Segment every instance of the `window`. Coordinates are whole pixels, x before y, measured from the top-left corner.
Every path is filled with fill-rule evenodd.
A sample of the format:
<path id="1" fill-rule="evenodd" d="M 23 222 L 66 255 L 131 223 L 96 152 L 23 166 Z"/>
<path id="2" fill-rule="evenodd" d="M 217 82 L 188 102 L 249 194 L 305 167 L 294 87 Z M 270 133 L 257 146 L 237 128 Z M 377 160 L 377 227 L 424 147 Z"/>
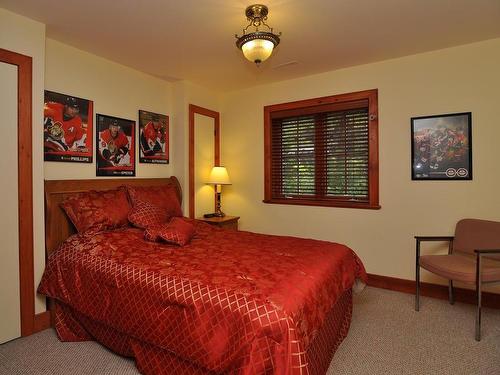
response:
<path id="1" fill-rule="evenodd" d="M 378 115 L 377 90 L 365 91 L 268 106 L 264 107 L 265 121 L 265 202 L 270 203 L 367 208 L 376 209 L 380 208 L 378 198 Z"/>

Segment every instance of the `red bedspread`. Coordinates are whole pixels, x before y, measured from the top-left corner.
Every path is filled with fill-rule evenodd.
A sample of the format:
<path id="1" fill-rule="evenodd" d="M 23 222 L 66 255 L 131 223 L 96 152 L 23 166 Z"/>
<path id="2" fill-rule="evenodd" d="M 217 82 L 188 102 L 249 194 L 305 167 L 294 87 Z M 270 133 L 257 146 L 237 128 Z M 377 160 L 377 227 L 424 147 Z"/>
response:
<path id="1" fill-rule="evenodd" d="M 343 245 L 315 240 L 223 230 L 195 220 L 196 236 L 189 245 L 182 247 L 143 241 L 143 230 L 131 228 L 72 236 L 50 257 L 38 291 L 56 299 L 87 318 L 144 342 L 164 349 L 207 370 L 245 374 L 263 374 L 272 371 L 277 374 L 306 374 L 308 369 L 305 351 L 338 298 L 353 285 L 355 278 L 365 279 L 366 275 L 362 264 L 353 251 Z"/>

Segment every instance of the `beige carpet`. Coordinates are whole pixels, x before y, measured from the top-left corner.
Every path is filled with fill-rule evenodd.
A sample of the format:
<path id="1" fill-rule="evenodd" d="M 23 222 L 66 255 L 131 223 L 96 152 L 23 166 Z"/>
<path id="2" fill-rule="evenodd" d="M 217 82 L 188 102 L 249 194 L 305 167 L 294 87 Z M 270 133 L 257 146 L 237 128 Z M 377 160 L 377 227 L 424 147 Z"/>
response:
<path id="1" fill-rule="evenodd" d="M 355 296 L 354 317 L 349 335 L 338 350 L 327 374 L 356 375 L 366 374 L 401 375 L 405 374 L 460 375 L 500 375 L 500 310 L 485 310 L 483 318 L 483 340 L 478 344 L 474 339 L 474 306 L 460 304 L 451 306 L 444 301 L 422 297 L 421 312 L 413 311 L 413 297 L 409 295 L 367 287 L 360 295 Z M 138 374 L 133 362 L 113 354 L 95 342 L 71 343 L 60 343 L 52 329 L 35 335 L 0 345 L 0 374 L 18 375 L 23 374 L 72 374 L 125 375 Z"/>
<path id="2" fill-rule="evenodd" d="M 500 375 L 500 310 L 483 309 L 482 339 L 479 343 L 474 340 L 475 306 L 458 303 L 452 306 L 446 301 L 422 297 L 420 312 L 414 312 L 414 296 L 375 288 L 368 288 L 355 297 L 353 319 L 348 336 L 338 349 L 327 374 L 354 375 L 368 374 L 401 375 L 427 374 L 432 375 Z"/>

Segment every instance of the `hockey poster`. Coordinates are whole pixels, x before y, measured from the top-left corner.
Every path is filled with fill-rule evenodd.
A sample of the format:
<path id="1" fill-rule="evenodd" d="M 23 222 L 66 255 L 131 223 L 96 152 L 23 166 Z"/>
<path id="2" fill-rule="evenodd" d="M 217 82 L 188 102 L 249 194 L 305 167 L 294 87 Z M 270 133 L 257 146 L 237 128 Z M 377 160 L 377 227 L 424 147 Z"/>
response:
<path id="1" fill-rule="evenodd" d="M 139 115 L 139 163 L 169 164 L 169 116 L 158 114 L 146 111 L 140 110 Z"/>
<path id="2" fill-rule="evenodd" d="M 93 139 L 93 102 L 89 100 L 50 91 L 45 91 L 44 96 L 44 161 L 71 162 L 92 163 L 93 147 L 92 143 Z"/>
<path id="3" fill-rule="evenodd" d="M 465 113 L 447 114 L 441 115 L 411 118 L 412 145 L 412 180 L 472 180 L 472 175 L 471 112 Z"/>
<path id="4" fill-rule="evenodd" d="M 97 158 L 96 171 L 96 176 L 127 176 L 125 177 L 135 176 L 135 121 L 104 115 L 96 114 L 96 142 L 98 146 L 96 154 Z"/>

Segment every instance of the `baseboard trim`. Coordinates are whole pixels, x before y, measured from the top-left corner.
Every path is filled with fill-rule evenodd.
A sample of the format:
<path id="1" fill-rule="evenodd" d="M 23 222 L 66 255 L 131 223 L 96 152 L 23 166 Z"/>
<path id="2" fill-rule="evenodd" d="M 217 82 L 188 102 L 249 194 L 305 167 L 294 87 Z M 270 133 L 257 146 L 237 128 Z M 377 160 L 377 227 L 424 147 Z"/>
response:
<path id="1" fill-rule="evenodd" d="M 411 294 L 415 294 L 415 281 L 391 277 L 372 274 L 368 274 L 367 285 L 379 288 L 391 290 Z M 440 299 L 448 300 L 448 287 L 441 285 L 424 282 L 420 282 L 420 291 L 421 295 Z M 472 290 L 454 287 L 455 301 L 476 305 L 476 293 Z M 500 295 L 495 293 L 487 292 L 482 292 L 482 306 L 496 309 L 500 309 Z"/>
<path id="2" fill-rule="evenodd" d="M 35 315 L 34 322 L 33 334 L 44 330 L 50 328 L 51 324 L 51 318 L 50 311 L 46 311 Z"/>

